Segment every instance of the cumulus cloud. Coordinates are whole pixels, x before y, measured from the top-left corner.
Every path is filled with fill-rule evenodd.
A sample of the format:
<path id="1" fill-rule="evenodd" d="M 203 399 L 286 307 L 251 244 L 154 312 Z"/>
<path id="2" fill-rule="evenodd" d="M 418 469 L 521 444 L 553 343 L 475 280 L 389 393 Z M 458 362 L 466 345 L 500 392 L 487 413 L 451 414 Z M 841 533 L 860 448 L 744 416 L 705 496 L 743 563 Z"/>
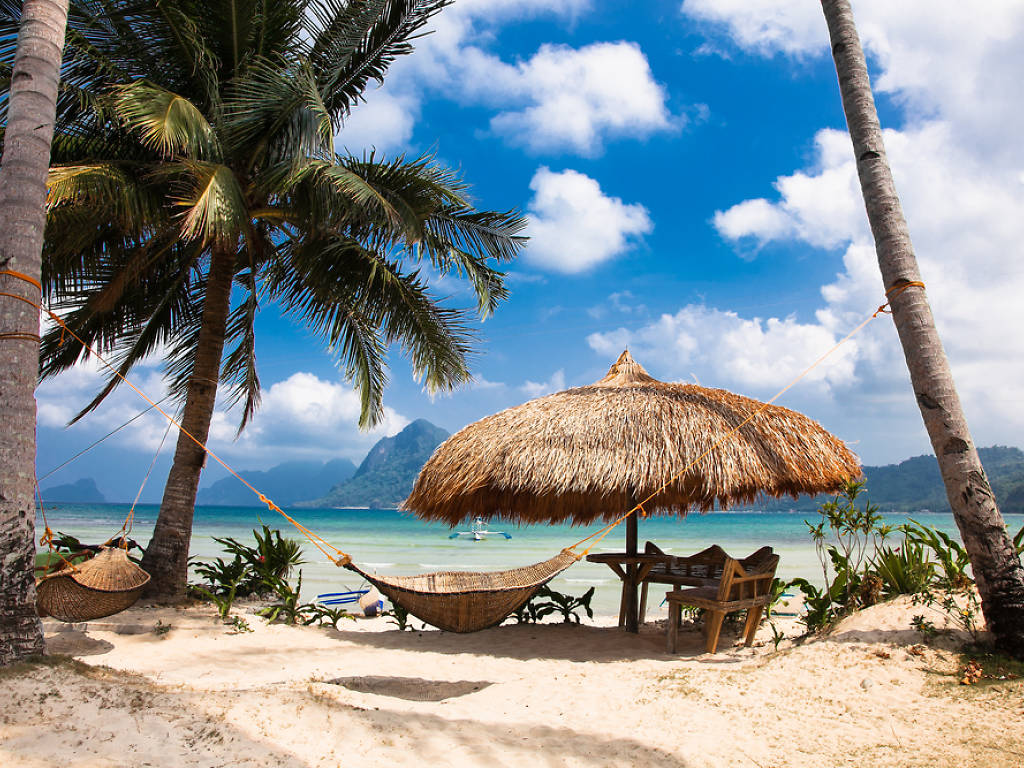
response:
<path id="1" fill-rule="evenodd" d="M 524 60 L 508 61 L 489 51 L 501 25 L 544 15 L 571 21 L 591 6 L 583 0 L 472 0 L 458 3 L 436 16 L 429 25 L 431 33 L 417 41 L 415 55 L 398 60 L 388 75 L 387 96 L 373 91 L 367 104 L 357 108 L 340 138 L 351 149 L 361 142 L 382 146 L 384 135 L 400 145 L 408 143 L 425 94 L 453 99 L 465 105 L 490 107 L 498 111 L 489 122 L 491 133 L 532 152 L 569 151 L 588 156 L 599 155 L 606 141 L 613 138 L 641 138 L 678 127 L 683 119 L 669 114 L 665 89 L 656 81 L 644 53 L 635 42 L 597 42 L 580 48 L 546 44 Z"/>
<path id="2" fill-rule="evenodd" d="M 627 347 L 642 361 L 656 361 L 661 374 L 678 380 L 688 378 L 695 372 L 703 382 L 763 394 L 770 389 L 778 389 L 804 370 L 821 353 L 839 340 L 830 330 L 817 323 L 802 323 L 793 318 L 744 318 L 736 313 L 698 305 L 687 305 L 674 314 L 664 314 L 655 321 L 635 331 L 622 328 L 608 332 L 591 334 L 587 340 L 591 348 L 604 356 L 613 357 Z M 853 383 L 856 345 L 852 342 L 807 376 L 807 381 L 826 386 L 846 386 Z"/>
<path id="3" fill-rule="evenodd" d="M 370 431 L 362 432 L 358 429 L 360 402 L 358 393 L 345 383 L 324 380 L 309 372 L 296 372 L 286 379 L 276 383 L 264 390 L 261 408 L 237 442 L 227 443 L 235 435 L 220 431 L 215 442 L 231 453 L 244 452 L 249 458 L 279 456 L 284 452 L 293 457 L 312 458 L 329 458 L 341 456 L 359 461 L 374 443 L 382 437 L 397 434 L 410 420 L 386 405 L 381 423 Z M 226 425 L 233 424 L 232 415 L 221 412 L 219 418 Z"/>
<path id="4" fill-rule="evenodd" d="M 638 204 L 625 204 L 621 199 L 604 195 L 597 180 L 573 170 L 554 172 L 546 167 L 540 167 L 531 181 L 530 187 L 534 194 L 529 204 L 529 245 L 524 256 L 527 261 L 543 269 L 570 274 L 586 271 L 629 250 L 641 236 L 653 231 L 653 224 L 646 208 Z"/>
<path id="5" fill-rule="evenodd" d="M 500 103 L 520 102 L 521 108 L 503 111 L 490 120 L 492 130 L 512 143 L 539 152 L 565 149 L 589 156 L 600 153 L 606 137 L 624 136 L 641 138 L 672 127 L 664 90 L 653 78 L 646 56 L 634 42 L 598 43 L 575 49 L 566 46 L 544 45 L 532 58 L 514 65 L 507 65 L 492 57 L 482 56 L 473 71 L 464 74 L 471 86 L 469 90 L 489 100 L 500 99 Z"/>

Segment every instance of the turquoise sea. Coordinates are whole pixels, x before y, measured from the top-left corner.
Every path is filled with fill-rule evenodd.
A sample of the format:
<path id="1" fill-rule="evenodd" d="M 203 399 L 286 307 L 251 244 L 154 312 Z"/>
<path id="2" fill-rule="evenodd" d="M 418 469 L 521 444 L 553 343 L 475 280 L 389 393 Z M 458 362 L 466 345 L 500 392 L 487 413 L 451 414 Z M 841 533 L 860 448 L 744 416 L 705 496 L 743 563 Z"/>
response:
<path id="1" fill-rule="evenodd" d="M 452 531 L 446 525 L 426 523 L 397 510 L 337 509 L 303 509 L 289 511 L 296 519 L 350 555 L 363 568 L 387 575 L 408 575 L 438 570 L 498 570 L 539 562 L 597 530 L 600 526 L 585 527 L 533 525 L 516 527 L 494 520 L 489 529 L 508 531 L 512 539 L 496 537 L 480 541 L 447 538 Z M 814 512 L 768 513 L 744 512 L 721 512 L 677 518 L 648 518 L 639 522 L 640 543 L 650 539 L 672 554 L 689 554 L 716 543 L 738 558 L 768 544 L 780 554 L 779 577 L 789 579 L 798 576 L 821 582 L 820 568 L 804 520 L 818 517 Z M 223 554 L 213 538 L 229 536 L 251 542 L 251 530 L 264 523 L 304 542 L 303 598 L 310 601 L 319 593 L 358 587 L 359 577 L 330 563 L 284 519 L 263 507 L 257 508 L 200 506 L 196 508 L 191 553 L 205 560 Z M 86 543 L 100 543 L 118 532 L 130 506 L 126 505 L 47 504 L 47 518 L 51 529 L 73 535 Z M 579 562 L 557 578 L 551 586 L 560 591 L 580 595 L 591 586 L 597 587 L 593 605 L 598 615 L 613 615 L 618 611 L 619 581 L 605 565 Z M 148 541 L 159 508 L 155 505 L 137 506 L 133 538 L 143 545 Z M 912 516 L 920 522 L 959 536 L 951 515 L 923 512 Z M 609 534 L 594 551 L 623 551 L 624 525 Z M 1014 533 L 1024 524 L 1024 515 L 1007 515 L 1007 524 Z M 908 521 L 908 516 L 891 515 L 884 522 L 894 525 Z"/>

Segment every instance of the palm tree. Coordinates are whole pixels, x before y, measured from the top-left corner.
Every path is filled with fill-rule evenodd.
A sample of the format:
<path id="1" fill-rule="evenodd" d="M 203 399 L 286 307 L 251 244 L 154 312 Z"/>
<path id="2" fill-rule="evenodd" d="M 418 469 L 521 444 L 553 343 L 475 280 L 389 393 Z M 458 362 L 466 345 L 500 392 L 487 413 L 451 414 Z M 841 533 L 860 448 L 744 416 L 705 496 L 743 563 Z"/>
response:
<path id="1" fill-rule="evenodd" d="M 906 223 L 889 168 L 862 48 L 848 0 L 822 0 L 861 186 L 885 288 L 891 298 L 892 313 L 911 376 L 912 385 L 947 489 L 947 496 L 971 562 L 986 622 L 1000 649 L 1024 658 L 1024 571 L 1009 536 L 967 426 L 945 354 L 925 294 Z"/>
<path id="2" fill-rule="evenodd" d="M 34 499 L 36 411 L 34 393 L 37 377 L 39 310 L 40 293 L 32 281 L 38 281 L 45 220 L 46 178 L 53 129 L 67 7 L 66 0 L 28 0 L 8 19 L 0 21 L 0 179 L 0 271 L 0 351 L 0 411 L 4 425 L 0 433 L 0 667 L 43 651 L 43 635 L 35 608 L 34 555 Z"/>
<path id="3" fill-rule="evenodd" d="M 241 408 L 240 431 L 259 405 L 255 322 L 261 307 L 271 306 L 303 323 L 324 340 L 362 396 L 361 426 L 373 425 L 381 416 L 388 348 L 397 344 L 429 390 L 450 388 L 468 379 L 469 312 L 446 307 L 429 292 L 425 271 L 467 277 L 476 297 L 475 311 L 486 316 L 507 293 L 495 264 L 512 259 L 522 244 L 522 219 L 514 212 L 475 211 L 462 182 L 428 156 L 415 159 L 339 156 L 333 149 L 334 137 L 371 78 L 380 80 L 395 57 L 412 51 L 410 42 L 447 0 L 187 0 L 157 3 L 134 0 L 72 0 L 49 200 L 43 275 L 44 290 L 76 335 L 113 359 L 120 376 L 162 346 L 172 391 L 182 403 L 181 423 L 198 441 L 206 441 L 220 383 Z M 152 574 L 152 596 L 170 600 L 183 596 L 195 497 L 205 456 L 203 449 L 182 432 L 143 566 Z M 42 375 L 51 376 L 75 364 L 86 352 L 55 329 L 43 339 Z M 120 380 L 114 376 L 80 416 L 97 406 Z"/>

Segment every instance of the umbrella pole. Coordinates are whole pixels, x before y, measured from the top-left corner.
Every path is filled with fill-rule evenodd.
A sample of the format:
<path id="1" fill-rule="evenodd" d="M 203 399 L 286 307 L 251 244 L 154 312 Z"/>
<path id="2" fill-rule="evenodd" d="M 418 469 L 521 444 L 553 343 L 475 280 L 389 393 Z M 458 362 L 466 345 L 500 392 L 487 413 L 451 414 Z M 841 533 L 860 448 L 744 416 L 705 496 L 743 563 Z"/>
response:
<path id="1" fill-rule="evenodd" d="M 625 627 L 627 631 L 637 633 L 639 625 L 638 608 L 638 574 L 640 566 L 638 562 L 626 562 L 626 580 L 624 584 L 625 598 Z M 626 519 L 626 557 L 638 555 L 638 516 L 635 512 Z M 632 498 L 630 504 L 636 503 Z"/>

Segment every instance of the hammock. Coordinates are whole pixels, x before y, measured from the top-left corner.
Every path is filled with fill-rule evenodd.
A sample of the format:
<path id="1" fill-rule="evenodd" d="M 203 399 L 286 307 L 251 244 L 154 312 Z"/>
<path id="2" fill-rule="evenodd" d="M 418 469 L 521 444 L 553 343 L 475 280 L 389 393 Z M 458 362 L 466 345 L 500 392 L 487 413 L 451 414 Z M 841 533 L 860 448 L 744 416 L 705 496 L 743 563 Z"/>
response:
<path id="1" fill-rule="evenodd" d="M 494 626 L 527 602 L 537 589 L 576 562 L 577 556 L 568 549 L 550 559 L 527 567 L 495 572 L 471 572 L 449 571 L 402 577 L 385 577 L 367 573 L 349 562 L 345 567 L 359 574 L 411 614 L 431 625 L 443 630 L 460 633 L 474 632 Z"/>
<path id="2" fill-rule="evenodd" d="M 71 566 L 44 576 L 37 583 L 37 611 L 40 616 L 51 616 L 65 622 L 81 622 L 113 615 L 128 608 L 138 600 L 150 576 L 128 558 L 125 550 L 115 547 L 101 549 L 97 555 L 81 564 Z"/>

